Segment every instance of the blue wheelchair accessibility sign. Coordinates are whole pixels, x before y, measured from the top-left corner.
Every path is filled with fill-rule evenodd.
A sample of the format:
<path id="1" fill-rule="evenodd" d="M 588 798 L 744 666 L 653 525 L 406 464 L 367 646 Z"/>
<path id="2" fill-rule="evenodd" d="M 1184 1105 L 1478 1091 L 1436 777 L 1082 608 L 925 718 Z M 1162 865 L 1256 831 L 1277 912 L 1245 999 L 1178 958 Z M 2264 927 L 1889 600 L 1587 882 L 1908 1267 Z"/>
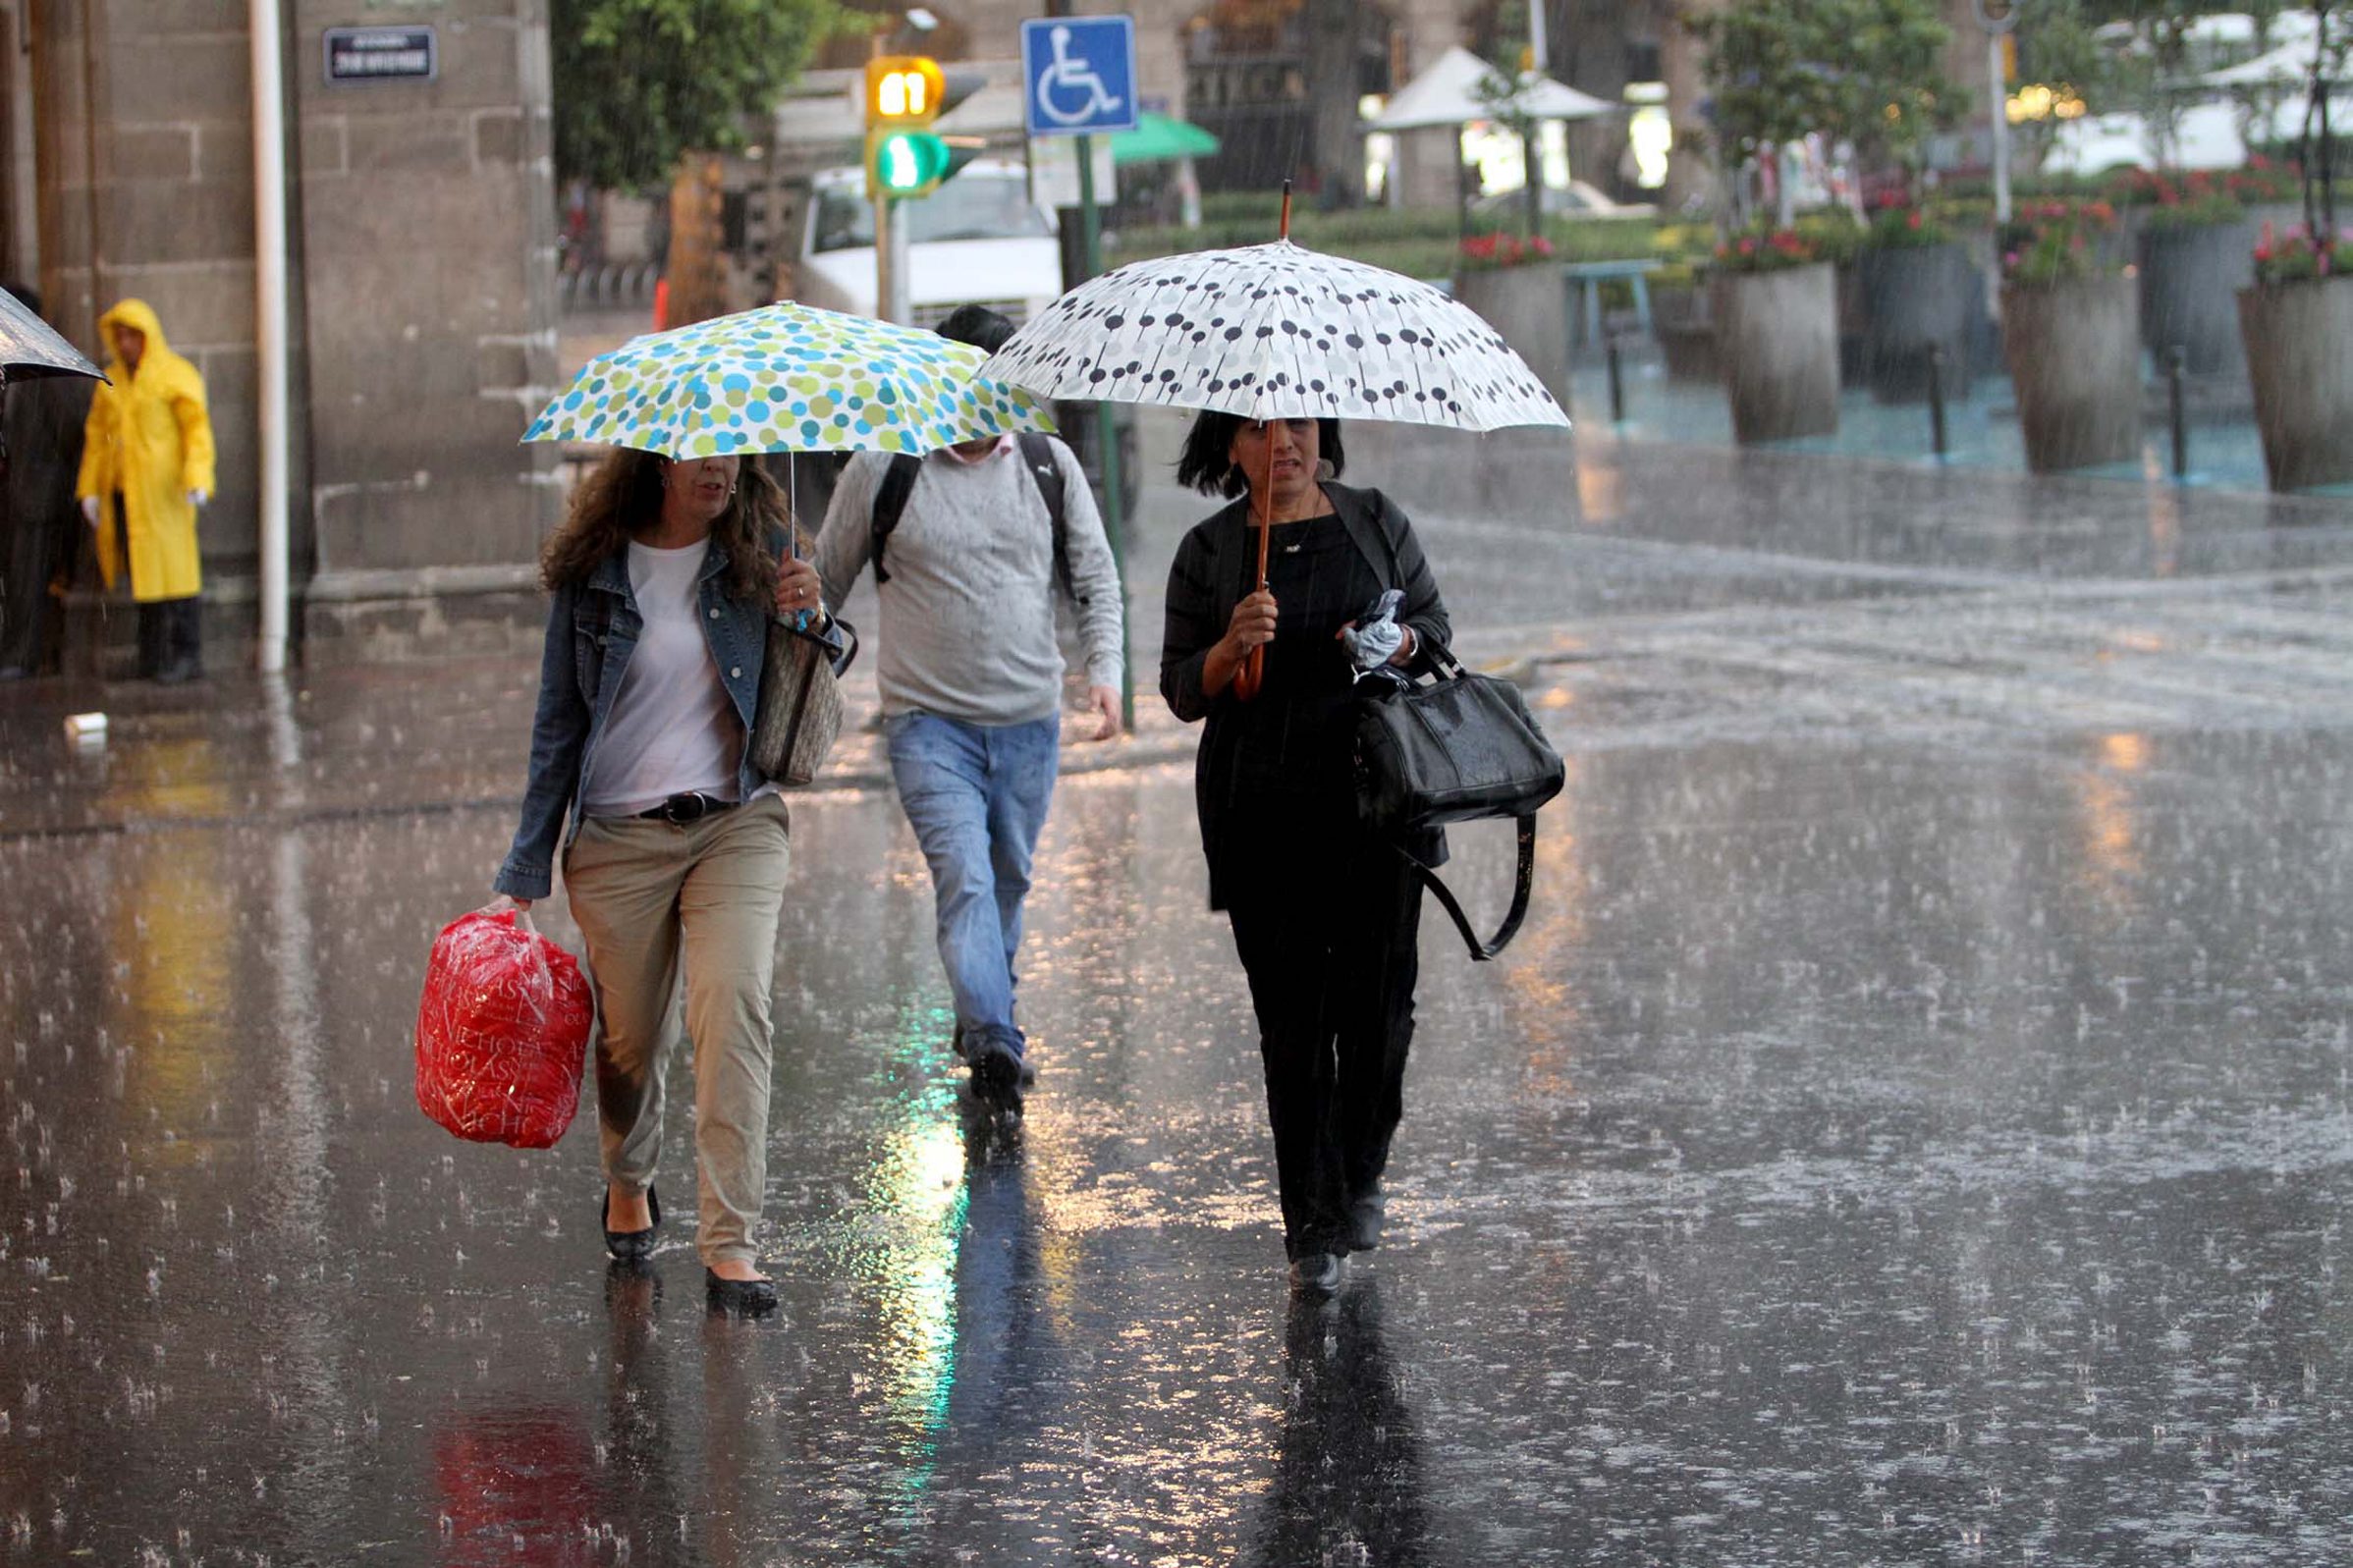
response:
<path id="1" fill-rule="evenodd" d="M 1133 131 L 1138 123 L 1133 24 L 1128 16 L 1033 18 L 1022 23 L 1023 75 L 1026 87 L 1025 126 L 1031 136 Z"/>

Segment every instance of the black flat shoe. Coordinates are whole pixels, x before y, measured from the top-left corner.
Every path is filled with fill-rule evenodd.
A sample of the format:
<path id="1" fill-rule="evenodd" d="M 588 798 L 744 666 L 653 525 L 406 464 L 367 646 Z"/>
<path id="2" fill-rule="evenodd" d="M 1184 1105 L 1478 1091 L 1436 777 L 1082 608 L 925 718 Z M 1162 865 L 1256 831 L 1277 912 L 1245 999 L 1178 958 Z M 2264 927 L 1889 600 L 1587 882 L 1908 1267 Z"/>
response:
<path id="1" fill-rule="evenodd" d="M 706 1297 L 710 1310 L 751 1317 L 764 1316 L 776 1310 L 779 1298 L 772 1279 L 735 1280 L 724 1278 L 706 1268 Z"/>
<path id="2" fill-rule="evenodd" d="M 1386 1197 L 1377 1184 L 1370 1190 L 1351 1201 L 1348 1207 L 1349 1244 L 1353 1251 L 1372 1251 L 1378 1248 L 1385 1222 Z"/>
<path id="3" fill-rule="evenodd" d="M 1346 1255 L 1339 1253 L 1315 1253 L 1301 1256 L 1290 1264 L 1288 1271 L 1290 1286 L 1295 1294 L 1311 1297 L 1328 1297 L 1337 1294 L 1345 1278 L 1347 1262 Z"/>
<path id="4" fill-rule="evenodd" d="M 652 1223 L 644 1229 L 625 1232 L 613 1230 L 608 1226 L 603 1229 L 604 1240 L 610 1256 L 618 1262 L 636 1262 L 649 1258 L 654 1250 L 656 1229 L 661 1221 L 661 1211 L 657 1193 L 650 1185 L 646 1194 Z M 600 1226 L 609 1217 L 609 1188 L 600 1199 Z"/>

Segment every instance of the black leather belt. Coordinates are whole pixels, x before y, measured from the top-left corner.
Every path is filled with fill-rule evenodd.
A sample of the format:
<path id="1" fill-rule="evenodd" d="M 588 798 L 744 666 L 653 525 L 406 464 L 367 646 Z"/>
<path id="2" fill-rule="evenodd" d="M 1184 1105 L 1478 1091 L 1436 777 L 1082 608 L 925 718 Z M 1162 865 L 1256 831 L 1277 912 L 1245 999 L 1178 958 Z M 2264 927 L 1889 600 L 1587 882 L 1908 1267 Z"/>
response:
<path id="1" fill-rule="evenodd" d="M 683 827 L 731 808 L 739 802 L 728 801 L 697 791 L 688 791 L 670 796 L 660 804 L 637 814 L 640 818 L 661 820 Z"/>

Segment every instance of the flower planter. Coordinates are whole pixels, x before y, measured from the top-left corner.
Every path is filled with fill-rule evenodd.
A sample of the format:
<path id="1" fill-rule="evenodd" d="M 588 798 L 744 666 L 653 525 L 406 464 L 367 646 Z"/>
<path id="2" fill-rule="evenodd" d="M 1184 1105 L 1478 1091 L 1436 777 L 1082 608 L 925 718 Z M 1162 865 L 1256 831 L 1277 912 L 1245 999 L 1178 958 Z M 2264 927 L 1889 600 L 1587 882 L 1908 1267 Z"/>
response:
<path id="1" fill-rule="evenodd" d="M 1666 373 L 1670 379 L 1713 383 L 1721 379 L 1716 348 L 1716 328 L 1709 310 L 1709 297 L 1705 289 L 1689 287 L 1660 287 L 1652 290 L 1654 332 L 1660 346 Z"/>
<path id="2" fill-rule="evenodd" d="M 1931 351 L 1942 348 L 1945 358 L 1944 384 L 1949 397 L 1967 388 L 1972 295 L 1983 287 L 1962 243 L 1949 243 L 1921 246 L 1870 246 L 1856 253 L 1856 275 L 1863 314 L 1862 376 L 1875 396 L 1885 402 L 1918 401 L 1928 396 Z"/>
<path id="3" fill-rule="evenodd" d="M 1526 362 L 1564 409 L 1569 406 L 1570 327 L 1566 279 L 1560 262 L 1533 262 L 1509 267 L 1460 270 L 1454 279 L 1453 296 L 1486 320 Z"/>
<path id="4" fill-rule="evenodd" d="M 1836 430 L 1839 390 L 1833 267 L 1825 261 L 1785 270 L 1756 273 L 1716 272 L 1711 283 L 1711 303 L 1717 329 L 1717 351 L 1730 404 L 1735 439 L 1744 444 L 1825 435 Z"/>
<path id="5" fill-rule="evenodd" d="M 2125 460 L 2139 449 L 2141 412 L 2140 354 L 2134 280 L 2118 276 L 2082 279 L 2043 286 L 2005 285 L 2001 297 L 2005 354 L 2013 381 L 2030 470 L 2043 473 Z"/>
<path id="6" fill-rule="evenodd" d="M 2353 275 L 2252 286 L 2239 292 L 2237 303 L 2251 386 L 2271 488 L 2283 491 L 2353 481 Z"/>
<path id="7" fill-rule="evenodd" d="M 2235 303 L 2236 294 L 2253 282 L 2254 226 L 2243 221 L 2213 224 L 2143 227 L 2136 242 L 2140 278 L 2140 337 L 2159 372 L 2163 370 L 2167 350 L 2177 345 L 2185 351 L 2185 369 L 2193 375 L 2236 377 L 2244 373 L 2245 361 Z"/>

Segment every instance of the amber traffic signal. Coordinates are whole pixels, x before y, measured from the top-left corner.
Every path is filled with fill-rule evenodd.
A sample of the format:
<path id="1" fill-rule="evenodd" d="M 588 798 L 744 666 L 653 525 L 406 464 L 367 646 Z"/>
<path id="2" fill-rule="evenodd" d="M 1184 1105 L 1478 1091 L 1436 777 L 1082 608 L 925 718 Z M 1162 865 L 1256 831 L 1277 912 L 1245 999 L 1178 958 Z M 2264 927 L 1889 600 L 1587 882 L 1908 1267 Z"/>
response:
<path id="1" fill-rule="evenodd" d="M 869 130 L 904 130 L 925 128 L 942 111 L 946 81 L 936 60 L 922 56 L 882 56 L 867 62 L 865 81 L 865 119 Z"/>

